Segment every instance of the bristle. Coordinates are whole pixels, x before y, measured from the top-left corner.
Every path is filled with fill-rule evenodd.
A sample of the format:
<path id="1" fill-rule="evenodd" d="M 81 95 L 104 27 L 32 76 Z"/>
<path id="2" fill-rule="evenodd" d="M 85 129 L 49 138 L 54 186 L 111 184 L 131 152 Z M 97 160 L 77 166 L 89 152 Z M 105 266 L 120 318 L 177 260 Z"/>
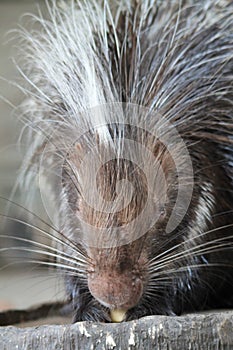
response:
<path id="1" fill-rule="evenodd" d="M 219 127 L 215 119 L 221 113 L 223 131 L 227 134 L 233 131 L 229 118 L 231 105 L 229 97 L 232 93 L 232 19 L 230 2 L 229 9 L 221 8 L 221 2 L 166 1 L 166 3 L 149 0 L 141 3 L 136 1 L 121 1 L 118 7 L 106 1 L 93 1 L 73 2 L 72 6 L 66 5 L 62 10 L 55 2 L 47 6 L 51 16 L 47 21 L 41 17 L 33 17 L 39 23 L 40 29 L 32 34 L 22 31 L 26 46 L 22 46 L 22 55 L 27 68 L 24 74 L 31 86 L 30 100 L 24 104 L 25 110 L 24 116 L 33 129 L 39 130 L 49 136 L 55 127 L 72 129 L 78 126 L 79 132 L 100 125 L 116 122 L 140 124 L 141 120 L 134 120 L 132 116 L 125 117 L 122 113 L 112 115 L 110 104 L 116 102 L 136 103 L 161 114 L 187 133 L 193 132 L 193 128 L 201 130 L 206 121 L 206 109 L 212 130 Z M 109 137 L 107 128 L 101 130 L 100 137 Z M 91 107 L 100 106 L 99 113 L 92 113 Z M 80 114 L 88 109 L 84 119 Z M 224 103 L 224 113 L 219 104 Z M 157 129 L 156 119 L 152 128 Z M 212 104 L 214 98 L 220 102 Z M 187 127 L 191 122 L 192 130 Z M 203 103 L 205 109 L 201 114 Z"/>

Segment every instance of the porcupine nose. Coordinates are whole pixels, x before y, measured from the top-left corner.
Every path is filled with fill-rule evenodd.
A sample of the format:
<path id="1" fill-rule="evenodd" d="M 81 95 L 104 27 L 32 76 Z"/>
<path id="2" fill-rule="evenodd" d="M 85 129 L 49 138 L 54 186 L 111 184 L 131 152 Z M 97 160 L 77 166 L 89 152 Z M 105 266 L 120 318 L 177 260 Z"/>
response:
<path id="1" fill-rule="evenodd" d="M 142 281 L 138 278 L 133 276 L 128 273 L 120 274 L 112 272 L 110 273 L 93 273 L 88 276 L 88 286 L 90 291 L 94 298 L 98 300 L 101 304 L 112 309 L 117 309 L 128 310 L 136 305 L 139 301 L 142 295 L 143 290 L 143 286 Z"/>

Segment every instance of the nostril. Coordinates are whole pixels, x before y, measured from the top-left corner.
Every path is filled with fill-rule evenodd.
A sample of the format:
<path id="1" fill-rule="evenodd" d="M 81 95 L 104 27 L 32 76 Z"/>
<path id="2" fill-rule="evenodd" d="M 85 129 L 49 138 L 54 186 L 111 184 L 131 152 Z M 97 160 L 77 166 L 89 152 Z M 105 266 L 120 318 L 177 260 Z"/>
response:
<path id="1" fill-rule="evenodd" d="M 130 266 L 130 262 L 128 261 L 121 261 L 118 265 L 119 272 L 122 273 L 126 270 L 129 270 Z"/>

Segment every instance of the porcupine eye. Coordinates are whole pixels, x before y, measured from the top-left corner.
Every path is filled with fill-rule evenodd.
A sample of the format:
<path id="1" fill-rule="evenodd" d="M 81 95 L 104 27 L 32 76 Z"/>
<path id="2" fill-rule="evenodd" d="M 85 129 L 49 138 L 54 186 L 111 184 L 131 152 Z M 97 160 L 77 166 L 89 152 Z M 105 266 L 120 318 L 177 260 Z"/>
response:
<path id="1" fill-rule="evenodd" d="M 167 212 L 165 207 L 163 206 L 159 208 L 159 216 L 160 214 L 159 219 L 162 220 L 166 217 Z"/>

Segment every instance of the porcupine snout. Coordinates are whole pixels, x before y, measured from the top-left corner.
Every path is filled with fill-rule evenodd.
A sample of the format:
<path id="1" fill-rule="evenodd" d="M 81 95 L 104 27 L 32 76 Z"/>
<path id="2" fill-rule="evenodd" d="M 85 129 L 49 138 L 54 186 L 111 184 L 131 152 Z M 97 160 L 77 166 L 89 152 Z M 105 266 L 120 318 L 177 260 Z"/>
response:
<path id="1" fill-rule="evenodd" d="M 111 309 L 122 309 L 127 310 L 137 305 L 143 293 L 143 274 L 141 266 L 143 266 L 142 256 L 136 263 L 131 258 L 129 249 L 127 252 L 125 247 L 116 247 L 118 248 L 95 250 L 94 254 L 96 257 L 96 263 L 94 263 L 88 274 L 88 286 L 90 291 L 94 298 L 98 300 L 103 305 Z"/>
<path id="2" fill-rule="evenodd" d="M 143 241 L 137 238 L 143 227 L 136 227 L 137 218 L 143 209 L 147 199 L 146 179 L 144 174 L 138 167 L 128 160 L 122 159 L 113 159 L 106 162 L 99 167 L 95 177 L 98 196 L 94 197 L 93 205 L 87 205 L 87 201 L 83 199 L 88 191 L 91 181 L 87 182 L 87 191 L 83 191 L 78 201 L 78 209 L 77 214 L 82 224 L 82 230 L 87 241 L 87 253 L 90 263 L 87 269 L 88 273 L 88 288 L 93 297 L 103 305 L 110 309 L 122 309 L 127 310 L 137 305 L 143 293 L 146 259 L 146 253 L 143 248 Z M 106 203 L 113 203 L 112 207 L 112 211 L 108 212 L 105 206 Z M 116 211 L 114 204 L 123 204 Z"/>

